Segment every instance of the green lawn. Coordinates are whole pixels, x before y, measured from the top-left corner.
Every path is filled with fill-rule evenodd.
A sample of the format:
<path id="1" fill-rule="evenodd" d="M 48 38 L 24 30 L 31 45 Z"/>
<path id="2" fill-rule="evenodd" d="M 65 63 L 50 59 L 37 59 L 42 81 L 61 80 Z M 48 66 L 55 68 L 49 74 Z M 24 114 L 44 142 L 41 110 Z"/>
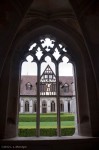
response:
<path id="1" fill-rule="evenodd" d="M 56 128 L 57 126 L 57 121 L 52 121 L 54 122 L 40 122 L 40 128 L 54 128 L 52 127 Z M 25 122 L 19 122 L 19 128 L 36 128 L 36 122 L 27 122 L 23 121 Z M 74 127 L 75 122 L 73 121 L 75 120 L 69 121 L 63 121 L 65 120 L 61 121 L 61 127 Z M 51 114 L 40 114 L 40 118 L 41 117 L 47 118 L 46 117 L 48 118 L 51 117 L 55 117 L 58 115 L 55 113 Z M 28 118 L 32 117 L 36 117 L 36 114 L 20 114 L 19 117 L 24 117 L 24 121 L 26 116 L 26 119 L 28 116 Z M 74 116 L 74 114 L 62 113 L 61 112 L 61 117 L 64 116 Z"/>
<path id="2" fill-rule="evenodd" d="M 19 136 L 25 137 L 30 136 L 36 136 L 36 114 L 20 114 L 19 117 L 20 119 L 18 127 L 19 129 Z M 57 114 L 53 113 L 55 114 L 40 114 L 40 121 L 41 119 L 40 126 L 40 136 L 56 136 L 57 134 Z M 62 120 L 61 123 L 61 134 L 62 136 L 67 135 L 73 135 L 75 130 L 74 114 L 72 114 L 62 113 L 60 119 Z M 66 119 L 67 117 L 67 121 Z"/>
<path id="3" fill-rule="evenodd" d="M 36 122 L 19 122 L 19 128 L 36 128 Z M 40 122 L 40 127 L 42 128 L 46 128 L 57 127 L 57 122 Z M 74 121 L 62 121 L 61 123 L 61 127 L 71 127 L 69 126 L 74 127 Z"/>
<path id="4" fill-rule="evenodd" d="M 48 113 L 46 114 L 40 114 L 41 117 L 53 117 L 58 115 L 55 113 Z M 29 117 L 33 116 L 36 117 L 36 114 L 19 114 L 19 117 Z M 61 116 L 74 116 L 74 114 L 70 113 L 61 113 L 60 117 Z"/>

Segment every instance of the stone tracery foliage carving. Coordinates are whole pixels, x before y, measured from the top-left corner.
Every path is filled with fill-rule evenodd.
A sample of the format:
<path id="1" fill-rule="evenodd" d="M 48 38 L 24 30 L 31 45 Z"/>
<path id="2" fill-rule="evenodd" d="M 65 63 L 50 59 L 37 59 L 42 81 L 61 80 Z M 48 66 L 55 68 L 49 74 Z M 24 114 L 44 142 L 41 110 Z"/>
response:
<path id="1" fill-rule="evenodd" d="M 44 35 L 46 36 L 41 37 L 37 40 L 34 40 L 33 44 L 29 47 L 29 55 L 33 56 L 33 61 L 36 62 L 44 62 L 45 56 L 50 56 L 52 60 L 54 63 L 57 62 L 62 62 L 62 60 L 63 56 L 67 56 L 67 53 L 66 46 L 63 46 L 65 45 L 61 43 L 57 41 L 57 40 L 50 36 Z"/>

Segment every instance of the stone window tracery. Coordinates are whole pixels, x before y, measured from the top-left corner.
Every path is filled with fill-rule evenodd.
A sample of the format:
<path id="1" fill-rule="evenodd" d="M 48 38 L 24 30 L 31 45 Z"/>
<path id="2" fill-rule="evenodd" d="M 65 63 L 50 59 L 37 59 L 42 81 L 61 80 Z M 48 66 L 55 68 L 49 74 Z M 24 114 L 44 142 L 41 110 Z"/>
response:
<path id="1" fill-rule="evenodd" d="M 61 129 L 60 122 L 60 112 L 63 111 L 63 105 L 64 104 L 60 103 L 60 90 L 59 73 L 59 64 L 64 61 L 64 57 L 68 57 L 67 50 L 67 46 L 63 44 L 64 43 L 58 41 L 58 40 L 54 38 L 49 35 L 44 35 L 46 36 L 43 36 L 33 40 L 33 42 L 30 46 L 28 51 L 26 54 L 26 58 L 28 55 L 32 57 L 32 62 L 35 62 L 37 65 L 37 101 L 37 114 L 36 131 L 37 131 L 36 135 L 39 136 L 40 136 L 40 97 L 43 95 L 54 95 L 56 98 L 57 104 L 56 109 L 57 107 L 57 136 L 61 136 L 61 132 L 60 127 Z M 41 67 L 42 63 L 46 62 L 48 63 L 48 59 L 53 63 L 55 67 L 54 70 L 54 74 L 49 65 L 49 63 L 45 71 L 41 77 Z M 42 102 L 42 112 L 46 113 L 45 112 L 47 111 L 45 107 L 46 107 L 45 103 L 43 104 Z M 55 109 L 55 105 L 51 103 L 51 105 L 53 105 L 51 109 L 53 112 Z"/>

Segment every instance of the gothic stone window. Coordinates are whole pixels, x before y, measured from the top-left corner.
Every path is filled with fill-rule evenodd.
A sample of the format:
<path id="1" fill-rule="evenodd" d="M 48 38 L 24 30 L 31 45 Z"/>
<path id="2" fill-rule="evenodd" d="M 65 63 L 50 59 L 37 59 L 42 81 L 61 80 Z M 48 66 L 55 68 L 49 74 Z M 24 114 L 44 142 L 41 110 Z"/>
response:
<path id="1" fill-rule="evenodd" d="M 49 35 L 45 35 L 45 36 L 40 37 L 33 40 L 33 42 L 29 48 L 29 51 L 27 52 L 25 58 L 28 54 L 29 55 L 33 57 L 33 63 L 34 61 L 37 65 L 37 101 L 37 113 L 36 130 L 37 134 L 35 135 L 40 136 L 40 98 L 44 95 L 49 96 L 47 95 L 53 96 L 51 95 L 55 96 L 57 102 L 56 106 L 57 108 L 57 136 L 61 136 L 60 116 L 60 92 L 59 75 L 59 64 L 62 62 L 65 57 L 68 57 L 68 53 L 67 52 L 68 47 L 61 42 L 54 38 Z M 48 57 L 49 57 L 54 65 L 55 67 L 55 72 L 52 70 L 49 64 L 47 66 L 41 75 L 41 66 L 44 62 L 48 63 L 49 62 L 45 59 Z M 47 109 L 45 101 L 43 104 L 42 102 L 42 108 L 44 113 L 47 112 Z M 31 88 L 30 84 L 29 87 L 30 88 Z M 54 110 L 54 109 L 55 108 L 51 109 Z M 63 111 L 63 108 L 62 109 Z"/>

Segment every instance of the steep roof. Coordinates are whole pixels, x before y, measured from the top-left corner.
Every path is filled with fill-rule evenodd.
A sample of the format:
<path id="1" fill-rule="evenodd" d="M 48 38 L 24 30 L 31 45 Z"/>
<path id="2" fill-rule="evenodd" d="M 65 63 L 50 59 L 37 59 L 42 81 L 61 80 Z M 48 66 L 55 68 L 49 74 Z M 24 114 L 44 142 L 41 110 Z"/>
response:
<path id="1" fill-rule="evenodd" d="M 37 76 L 28 76 L 24 75 L 26 76 L 21 76 L 21 82 L 20 91 L 20 95 L 36 95 L 36 88 Z M 28 82 L 32 84 L 32 89 L 30 90 L 26 90 L 26 85 Z"/>
<path id="2" fill-rule="evenodd" d="M 20 91 L 20 95 L 30 95 L 28 96 L 32 95 L 36 95 L 36 88 L 37 76 L 29 76 L 23 75 L 25 76 L 21 76 L 21 82 Z M 61 83 L 61 85 L 64 85 L 66 82 L 68 84 L 70 88 L 68 89 L 70 89 L 68 93 L 65 94 L 67 95 L 72 95 L 73 91 L 72 93 L 72 89 L 71 86 L 73 85 L 71 85 L 73 81 L 73 77 L 71 76 L 60 76 L 59 79 Z M 32 89 L 31 90 L 27 90 L 26 87 L 26 85 L 28 82 L 32 84 Z"/>

